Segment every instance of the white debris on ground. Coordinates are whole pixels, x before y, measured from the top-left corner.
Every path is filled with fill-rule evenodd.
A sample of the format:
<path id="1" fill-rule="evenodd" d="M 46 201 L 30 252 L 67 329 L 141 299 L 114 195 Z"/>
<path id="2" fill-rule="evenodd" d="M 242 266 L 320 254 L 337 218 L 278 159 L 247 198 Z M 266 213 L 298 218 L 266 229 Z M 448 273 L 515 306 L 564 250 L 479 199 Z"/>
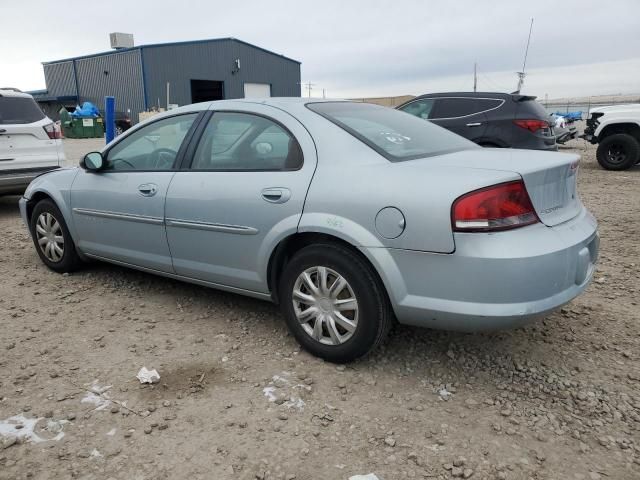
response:
<path id="1" fill-rule="evenodd" d="M 438 394 L 442 400 L 448 400 L 452 393 L 448 391 L 446 387 L 444 387 L 438 390 Z"/>
<path id="2" fill-rule="evenodd" d="M 303 410 L 305 406 L 305 402 L 300 396 L 295 394 L 295 390 L 309 391 L 310 387 L 303 384 L 293 384 L 290 379 L 292 373 L 284 371 L 279 375 L 274 375 L 268 385 L 262 389 L 269 402 L 273 402 L 279 405 L 283 405 L 288 408 Z"/>
<path id="3" fill-rule="evenodd" d="M 149 370 L 144 365 L 139 371 L 136 376 L 140 382 L 140 383 L 145 384 L 145 383 L 152 384 L 158 383 L 160 379 L 159 373 L 154 369 Z"/>
<path id="4" fill-rule="evenodd" d="M 91 451 L 90 456 L 91 457 L 96 458 L 103 457 L 103 455 L 95 448 Z"/>
<path id="5" fill-rule="evenodd" d="M 349 480 L 379 480 L 379 479 L 375 474 L 371 473 L 370 474 L 362 475 L 356 475 L 349 477 Z"/>
<path id="6" fill-rule="evenodd" d="M 111 385 L 105 386 L 99 385 L 97 380 L 95 380 L 90 384 L 85 384 L 89 387 L 88 390 L 89 390 L 81 401 L 81 403 L 90 403 L 96 406 L 94 410 L 98 411 L 106 409 L 111 403 L 109 398 L 108 391 L 112 386 Z"/>
<path id="7" fill-rule="evenodd" d="M 115 429 L 117 428 L 113 428 L 108 432 L 105 434 L 108 436 L 114 436 L 117 430 Z"/>
<path id="8" fill-rule="evenodd" d="M 29 441 L 34 443 L 38 443 L 48 441 L 60 441 L 64 436 L 63 428 L 65 424 L 70 423 L 66 420 L 49 420 L 44 428 L 41 429 L 40 435 L 36 433 L 36 426 L 43 418 L 27 418 L 22 415 L 16 415 L 0 421 L 0 437 L 2 437 L 2 445 L 5 448 L 17 442 L 22 443 Z M 42 436 L 43 431 L 53 435 L 53 437 L 49 438 Z"/>

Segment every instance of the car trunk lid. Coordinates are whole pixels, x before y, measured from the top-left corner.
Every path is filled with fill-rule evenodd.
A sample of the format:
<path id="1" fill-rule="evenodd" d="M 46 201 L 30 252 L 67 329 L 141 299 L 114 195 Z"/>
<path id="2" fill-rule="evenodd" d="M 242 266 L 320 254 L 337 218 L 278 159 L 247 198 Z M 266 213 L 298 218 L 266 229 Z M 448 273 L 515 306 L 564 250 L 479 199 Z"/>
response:
<path id="1" fill-rule="evenodd" d="M 554 226 L 576 217 L 583 208 L 577 192 L 577 175 L 579 159 L 579 155 L 527 150 L 483 149 L 475 149 L 428 159 L 429 161 L 451 166 L 504 171 L 516 173 L 522 177 L 534 207 L 542 223 L 548 226 Z"/>

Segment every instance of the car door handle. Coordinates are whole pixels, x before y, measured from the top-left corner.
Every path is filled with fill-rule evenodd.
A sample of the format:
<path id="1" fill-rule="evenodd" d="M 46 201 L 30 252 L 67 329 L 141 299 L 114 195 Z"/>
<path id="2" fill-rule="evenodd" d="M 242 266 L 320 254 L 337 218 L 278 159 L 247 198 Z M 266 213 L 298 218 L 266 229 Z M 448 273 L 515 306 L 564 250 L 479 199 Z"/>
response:
<path id="1" fill-rule="evenodd" d="M 157 185 L 149 183 L 150 184 L 143 184 L 138 186 L 138 191 L 144 196 L 150 197 L 155 195 L 157 192 Z"/>
<path id="2" fill-rule="evenodd" d="M 8 131 L 5 129 L 0 129 L 0 134 L 6 133 Z"/>
<path id="3" fill-rule="evenodd" d="M 261 194 L 263 199 L 268 202 L 273 203 L 284 203 L 288 201 L 291 196 L 290 190 L 286 188 L 281 188 L 267 188 L 262 190 Z"/>
<path id="4" fill-rule="evenodd" d="M 472 123 L 467 123 L 466 126 L 469 127 L 475 127 L 480 126 L 483 124 L 480 122 L 476 122 Z"/>

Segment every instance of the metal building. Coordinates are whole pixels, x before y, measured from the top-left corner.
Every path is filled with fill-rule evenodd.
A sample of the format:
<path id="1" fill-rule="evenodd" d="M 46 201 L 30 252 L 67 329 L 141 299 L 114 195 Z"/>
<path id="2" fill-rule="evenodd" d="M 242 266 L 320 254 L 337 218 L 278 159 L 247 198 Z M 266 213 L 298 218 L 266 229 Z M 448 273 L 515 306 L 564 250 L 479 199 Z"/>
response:
<path id="1" fill-rule="evenodd" d="M 261 96 L 300 96 L 300 62 L 234 38 L 216 39 L 145 45 L 43 63 L 46 86 L 46 90 L 33 92 L 34 97 L 49 116 L 57 120 L 60 106 L 74 107 L 78 103 L 90 101 L 100 109 L 104 109 L 104 97 L 110 95 L 116 97 L 116 110 L 128 113 L 134 123 L 138 122 L 138 113 L 155 108 L 168 108 L 171 104 L 182 105 L 203 101 Z"/>

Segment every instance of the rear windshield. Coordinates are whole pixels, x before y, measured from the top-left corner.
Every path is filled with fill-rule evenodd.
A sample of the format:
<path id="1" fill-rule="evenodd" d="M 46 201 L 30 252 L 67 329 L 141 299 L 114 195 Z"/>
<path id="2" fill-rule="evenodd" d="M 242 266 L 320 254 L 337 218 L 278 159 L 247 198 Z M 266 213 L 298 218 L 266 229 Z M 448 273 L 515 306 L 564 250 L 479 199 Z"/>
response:
<path id="1" fill-rule="evenodd" d="M 35 101 L 29 97 L 0 97 L 0 124 L 26 124 L 36 122 L 46 117 Z"/>
<path id="2" fill-rule="evenodd" d="M 402 161 L 448 153 L 477 147 L 475 144 L 443 128 L 404 112 L 372 104 L 349 102 L 323 102 L 307 104 L 308 108 L 321 115 L 345 130 L 391 161 Z"/>
<path id="3" fill-rule="evenodd" d="M 543 105 L 542 105 L 534 99 L 526 99 L 519 102 L 519 106 L 517 111 L 522 119 L 522 115 L 526 115 L 545 120 L 549 120 L 549 114 L 546 110 Z"/>

